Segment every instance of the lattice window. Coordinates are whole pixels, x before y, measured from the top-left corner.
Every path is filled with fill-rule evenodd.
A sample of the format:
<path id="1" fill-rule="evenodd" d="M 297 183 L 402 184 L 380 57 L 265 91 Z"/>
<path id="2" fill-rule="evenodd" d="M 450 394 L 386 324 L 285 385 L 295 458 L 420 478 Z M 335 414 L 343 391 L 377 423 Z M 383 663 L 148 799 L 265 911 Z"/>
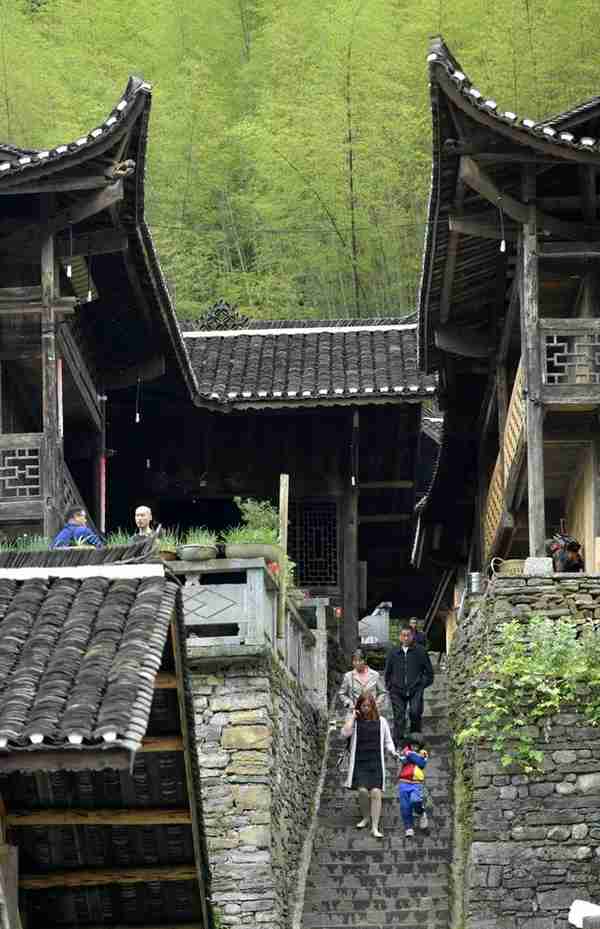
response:
<path id="1" fill-rule="evenodd" d="M 335 501 L 298 501 L 291 510 L 291 522 L 288 542 L 291 557 L 297 566 L 296 572 L 299 585 L 309 587 L 334 587 L 338 585 L 338 542 L 337 505 Z"/>
<path id="2" fill-rule="evenodd" d="M 0 448 L 0 499 L 7 501 L 37 499 L 41 497 L 40 473 L 40 446 L 7 449 Z"/>
<path id="3" fill-rule="evenodd" d="M 546 335 L 543 342 L 544 348 L 543 373 L 544 382 L 548 385 L 563 386 L 585 384 L 600 385 L 600 331 L 590 330 L 573 333 L 554 333 Z"/>

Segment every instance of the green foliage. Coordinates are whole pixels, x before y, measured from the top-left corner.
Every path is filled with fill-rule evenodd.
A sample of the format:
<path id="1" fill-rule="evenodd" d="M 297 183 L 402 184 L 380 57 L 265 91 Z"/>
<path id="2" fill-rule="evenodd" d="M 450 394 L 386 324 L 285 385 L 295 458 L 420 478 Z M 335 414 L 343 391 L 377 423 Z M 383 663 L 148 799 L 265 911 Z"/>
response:
<path id="1" fill-rule="evenodd" d="M 217 543 L 217 533 L 207 529 L 207 528 L 201 526 L 197 527 L 190 527 L 184 534 L 182 544 L 209 546 L 215 547 Z"/>
<path id="2" fill-rule="evenodd" d="M 242 544 L 246 543 L 259 544 L 278 544 L 278 531 L 266 527 L 235 526 L 227 529 L 223 534 L 224 541 L 229 544 Z"/>
<path id="3" fill-rule="evenodd" d="M 106 535 L 106 546 L 123 546 L 131 544 L 132 537 L 132 533 L 120 528 Z"/>
<path id="4" fill-rule="evenodd" d="M 464 716 L 471 721 L 459 734 L 457 740 L 459 746 L 488 739 L 506 767 L 516 764 L 529 774 L 541 768 L 544 756 L 539 747 L 540 733 L 547 739 L 554 715 L 576 704 L 592 725 L 600 724 L 600 638 L 591 626 L 578 638 L 576 624 L 567 618 L 555 621 L 535 615 L 527 622 L 513 621 L 502 626 L 493 657 L 487 654 L 478 670 L 476 684 L 468 700 Z"/>
<path id="5" fill-rule="evenodd" d="M 21 551 L 26 552 L 44 551 L 49 549 L 50 541 L 48 538 L 36 535 L 31 536 L 24 534 L 13 539 L 3 541 L 0 545 L 0 551 L 8 551 L 17 552 Z"/>
<path id="6" fill-rule="evenodd" d="M 163 528 L 158 539 L 159 550 L 170 551 L 174 552 L 179 544 L 181 544 L 181 536 L 179 530 L 176 528 Z"/>
<path id="7" fill-rule="evenodd" d="M 155 0 L 5 0 L 0 5 L 0 139 L 27 147 L 47 147 L 75 139 L 102 120 L 117 100 L 130 73 L 142 75 L 154 85 L 146 197 L 147 213 L 181 318 L 193 317 L 222 296 L 253 317 L 339 317 L 373 314 L 401 315 L 413 309 L 419 275 L 430 174 L 431 141 L 426 54 L 429 36 L 441 32 L 481 91 L 521 115 L 537 118 L 554 113 L 598 91 L 596 51 L 600 37 L 600 22 L 594 0 L 457 0 L 451 5 L 435 0 L 294 0 L 180 0 L 176 5 Z"/>
<path id="8" fill-rule="evenodd" d="M 258 530 L 272 530 L 278 533 L 279 527 L 279 513 L 277 508 L 268 500 L 257 500 L 253 498 L 242 499 L 241 497 L 234 497 L 234 501 L 241 513 L 241 520 L 243 525 L 249 529 Z"/>

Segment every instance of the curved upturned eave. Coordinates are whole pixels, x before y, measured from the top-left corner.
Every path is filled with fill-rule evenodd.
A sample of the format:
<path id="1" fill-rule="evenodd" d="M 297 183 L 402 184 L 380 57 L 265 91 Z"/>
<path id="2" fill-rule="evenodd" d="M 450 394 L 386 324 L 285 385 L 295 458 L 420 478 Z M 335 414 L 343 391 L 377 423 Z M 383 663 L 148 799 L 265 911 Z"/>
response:
<path id="1" fill-rule="evenodd" d="M 441 164 L 444 154 L 440 137 L 439 110 L 439 94 L 443 94 L 471 118 L 487 128 L 497 132 L 506 139 L 547 156 L 583 164 L 600 165 L 600 140 L 586 136 L 577 137 L 570 132 L 553 128 L 549 121 L 538 122 L 511 112 L 501 110 L 494 99 L 486 96 L 476 88 L 439 36 L 431 42 L 428 61 L 433 130 L 432 159 L 432 174 L 418 303 L 419 327 L 418 366 L 424 373 L 430 373 L 435 366 L 430 350 L 427 313 L 437 236 L 437 219 L 440 208 L 440 185 Z M 552 122 L 560 124 L 561 116 L 554 116 Z M 585 102 L 577 106 L 578 110 L 585 108 Z M 570 116 L 571 109 L 563 115 Z M 598 98 L 590 98 L 591 103 Z"/>
<path id="2" fill-rule="evenodd" d="M 16 195 L 19 191 L 19 184 L 67 169 L 83 160 L 81 156 L 92 158 L 102 152 L 114 142 L 150 104 L 151 96 L 151 85 L 138 77 L 131 76 L 123 95 L 104 120 L 93 129 L 73 141 L 47 149 L 29 150 L 20 150 L 11 145 L 0 145 L 0 151 L 14 149 L 15 157 L 11 159 L 0 157 L 0 186 L 13 188 Z"/>

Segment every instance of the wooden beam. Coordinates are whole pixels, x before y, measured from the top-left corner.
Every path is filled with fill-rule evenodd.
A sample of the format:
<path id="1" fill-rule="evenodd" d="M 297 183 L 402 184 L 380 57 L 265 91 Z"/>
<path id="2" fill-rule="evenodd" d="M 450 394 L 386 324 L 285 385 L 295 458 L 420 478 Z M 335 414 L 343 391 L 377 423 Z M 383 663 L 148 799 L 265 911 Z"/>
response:
<path id="1" fill-rule="evenodd" d="M 41 322 L 42 372 L 42 422 L 44 434 L 43 452 L 41 469 L 44 507 L 44 536 L 52 538 L 58 530 L 63 508 L 62 443 L 59 426 L 59 406 L 62 402 L 59 392 L 59 385 L 57 368 L 56 322 L 54 303 L 58 289 L 55 273 L 54 240 L 51 234 L 42 240 L 41 267 L 42 301 L 43 307 Z"/>
<path id="2" fill-rule="evenodd" d="M 28 811 L 30 810 L 11 810 L 6 817 L 6 824 L 11 827 L 38 827 L 108 825 L 123 826 L 172 825 L 191 824 L 191 815 L 189 809 L 78 809 Z"/>
<path id="3" fill-rule="evenodd" d="M 585 222 L 591 225 L 595 223 L 597 218 L 596 168 L 591 165 L 583 165 L 578 168 L 582 210 Z"/>
<path id="4" fill-rule="evenodd" d="M 178 685 L 177 679 L 177 675 L 173 673 L 159 672 L 156 677 L 155 682 L 155 689 L 176 689 Z"/>
<path id="5" fill-rule="evenodd" d="M 182 923 L 172 921 L 166 924 L 137 924 L 133 925 L 113 924 L 109 924 L 105 923 L 101 925 L 91 926 L 86 924 L 85 929 L 207 929 L 209 922 L 201 923 Z M 40 925 L 39 929 L 56 929 L 56 926 L 48 927 L 44 927 Z"/>
<path id="6" fill-rule="evenodd" d="M 526 417 L 529 541 L 529 554 L 534 557 L 543 556 L 545 552 L 545 512 L 543 438 L 543 420 L 544 412 L 541 400 L 540 344 L 538 321 L 539 317 L 538 296 L 537 219 L 535 206 L 532 202 L 529 206 L 529 221 L 524 227 L 522 249 L 522 323 L 526 344 L 525 362 L 526 366 Z M 523 182 L 526 199 L 535 200 L 535 176 L 528 171 Z"/>
<path id="7" fill-rule="evenodd" d="M 538 207 L 547 210 L 570 210 L 572 211 L 582 209 L 582 203 L 580 195 L 573 195 L 569 196 L 558 196 L 540 197 L 536 198 L 536 203 Z M 595 206 L 600 205 L 600 196 L 595 196 Z"/>
<path id="8" fill-rule="evenodd" d="M 0 255 L 21 239 L 43 241 L 61 231 L 103 211 L 123 199 L 123 182 L 119 180 L 99 192 L 79 201 L 69 208 L 61 211 L 50 217 L 43 224 L 37 223 L 22 226 L 10 234 L 0 238 Z"/>
<path id="9" fill-rule="evenodd" d="M 51 888 L 88 887 L 118 884 L 183 881 L 194 881 L 197 877 L 195 866 L 191 865 L 162 865 L 134 868 L 118 868 L 84 869 L 68 871 L 56 871 L 41 875 L 33 874 L 23 874 L 19 880 L 20 890 L 43 890 Z"/>
<path id="10" fill-rule="evenodd" d="M 503 328 L 499 343 L 497 354 L 497 359 L 499 363 L 503 363 L 506 359 L 509 351 L 513 330 L 518 319 L 518 315 L 520 303 L 520 269 L 513 281 L 508 308 L 505 316 Z"/>
<path id="11" fill-rule="evenodd" d="M 85 361 L 68 325 L 59 326 L 58 335 L 58 343 L 62 357 L 66 361 L 73 380 L 93 422 L 97 430 L 101 430 L 102 422 L 101 413 L 96 386 Z"/>
<path id="12" fill-rule="evenodd" d="M 45 182 L 34 182 L 18 184 L 8 187 L 0 187 L 0 195 L 8 196 L 18 194 L 31 194 L 65 192 L 103 188 L 112 181 L 104 175 L 89 175 L 69 178 L 65 177 L 59 178 Z"/>
<path id="13" fill-rule="evenodd" d="M 457 231 L 450 229 L 446 253 L 446 258 L 444 267 L 442 287 L 440 297 L 440 323 L 446 323 L 449 317 L 452 294 L 452 289 L 454 278 L 459 240 L 459 235 Z M 457 181 L 453 209 L 460 212 L 464 201 L 465 189 L 464 185 L 460 180 Z"/>
<path id="14" fill-rule="evenodd" d="M 182 751 L 184 750 L 182 735 L 173 735 L 171 736 L 147 736 L 143 739 L 142 744 L 138 751 L 145 752 L 159 752 Z"/>
<path id="15" fill-rule="evenodd" d="M 358 520 L 359 524 L 389 523 L 393 523 L 410 521 L 413 517 L 413 513 L 387 513 L 389 514 L 359 515 Z"/>
<path id="16" fill-rule="evenodd" d="M 600 260 L 600 243 L 596 242 L 582 241 L 567 243 L 563 242 L 559 243 L 540 242 L 538 249 L 540 258 L 547 259 Z"/>
<path id="17" fill-rule="evenodd" d="M 358 539 L 359 519 L 358 515 L 359 497 L 359 473 L 360 423 L 359 412 L 355 409 L 350 422 L 348 455 L 343 502 L 343 606 L 342 647 L 348 657 L 356 646 L 358 638 L 359 600 L 358 573 Z"/>
<path id="18" fill-rule="evenodd" d="M 500 241 L 502 236 L 498 213 L 488 211 L 472 215 L 449 214 L 449 223 L 450 235 L 457 234 L 467 235 L 475 237 Z M 512 222 L 504 221 L 504 237 L 506 241 L 516 241 L 518 234 L 518 229 Z"/>
<path id="19" fill-rule="evenodd" d="M 410 489 L 414 487 L 415 482 L 412 480 L 392 480 L 390 481 L 383 481 L 361 482 L 359 486 L 361 491 L 367 490 L 394 489 Z"/>
<path id="20" fill-rule="evenodd" d="M 498 188 L 494 180 L 481 169 L 471 157 L 462 156 L 460 166 L 460 177 L 466 184 L 517 222 L 523 224 L 527 223 L 531 214 L 531 209 L 535 210 L 535 219 L 540 232 L 545 231 L 570 239 L 577 239 L 586 238 L 585 228 L 582 224 L 560 220 L 536 209 L 533 203 L 531 207 Z"/>

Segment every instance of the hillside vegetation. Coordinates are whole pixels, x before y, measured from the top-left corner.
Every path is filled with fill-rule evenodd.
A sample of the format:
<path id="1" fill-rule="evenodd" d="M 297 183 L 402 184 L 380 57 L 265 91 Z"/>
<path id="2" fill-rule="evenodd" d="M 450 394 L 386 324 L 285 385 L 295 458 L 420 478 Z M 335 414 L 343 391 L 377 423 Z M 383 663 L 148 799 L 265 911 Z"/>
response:
<path id="1" fill-rule="evenodd" d="M 558 111 L 600 90 L 600 24 L 595 0 L 284 0 L 7 0 L 0 0 L 0 138 L 27 147 L 42 147 L 72 140 L 105 116 L 117 100 L 130 73 L 142 74 L 154 86 L 146 210 L 181 318 L 196 315 L 221 296 L 256 317 L 335 317 L 403 314 L 415 307 L 430 171 L 430 120 L 426 60 L 429 35 L 441 33 L 479 88 L 516 113 L 536 118 Z"/>

